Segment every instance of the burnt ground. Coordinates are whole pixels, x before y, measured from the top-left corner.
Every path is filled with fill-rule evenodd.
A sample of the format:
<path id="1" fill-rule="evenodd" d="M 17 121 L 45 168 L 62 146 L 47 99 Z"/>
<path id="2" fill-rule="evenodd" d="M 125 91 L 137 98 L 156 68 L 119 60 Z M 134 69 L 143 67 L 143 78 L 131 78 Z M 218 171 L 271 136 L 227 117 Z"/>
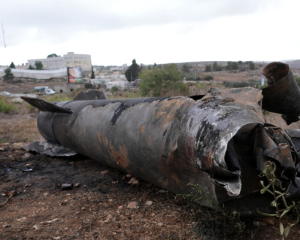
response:
<path id="1" fill-rule="evenodd" d="M 0 144 L 0 213 L 0 239 L 212 239 L 204 234 L 196 234 L 197 229 L 194 217 L 193 208 L 188 207 L 187 203 L 174 199 L 175 195 L 141 180 L 137 186 L 128 183 L 132 177 L 101 164 L 96 161 L 81 155 L 65 158 L 55 158 L 44 155 L 29 153 L 21 149 L 24 143 L 14 144 Z M 273 218 L 275 225 L 262 226 L 258 228 L 254 226 L 253 221 L 258 221 L 264 225 L 262 217 L 257 219 L 248 219 L 251 230 L 248 235 L 244 235 L 243 239 L 281 239 L 278 235 L 277 219 Z M 291 231 L 289 239 L 300 239 L 300 229 L 297 225 Z M 296 218 L 291 214 L 285 219 L 285 224 L 293 222 Z M 62 190 L 63 184 L 73 184 L 73 188 Z"/>
<path id="2" fill-rule="evenodd" d="M 0 167 L 1 194 L 0 201 L 1 206 L 0 225 L 0 239 L 192 239 L 195 235 L 192 230 L 193 224 L 182 204 L 178 204 L 174 199 L 174 195 L 141 180 L 139 185 L 127 184 L 131 177 L 126 177 L 126 173 L 120 173 L 91 159 L 81 156 L 76 156 L 69 158 L 53 158 L 43 155 L 27 153 L 15 144 L 2 144 L 1 148 Z M 68 190 L 62 190 L 62 184 L 74 184 L 73 188 Z"/>

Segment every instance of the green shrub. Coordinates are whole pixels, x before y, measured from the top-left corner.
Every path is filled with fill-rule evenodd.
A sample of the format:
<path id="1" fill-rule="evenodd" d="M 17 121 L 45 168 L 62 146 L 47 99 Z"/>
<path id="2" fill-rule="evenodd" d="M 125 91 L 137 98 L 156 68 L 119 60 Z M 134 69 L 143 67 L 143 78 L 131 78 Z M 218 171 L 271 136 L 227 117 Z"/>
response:
<path id="1" fill-rule="evenodd" d="M 113 94 L 119 91 L 119 87 L 117 86 L 113 86 L 111 89 L 111 91 Z"/>
<path id="2" fill-rule="evenodd" d="M 206 77 L 205 75 L 203 79 L 208 81 L 209 80 L 213 80 L 214 79 L 213 76 L 209 75 L 206 75 Z"/>
<path id="3" fill-rule="evenodd" d="M 84 84 L 86 89 L 93 89 L 94 87 L 95 86 L 91 83 L 86 83 Z"/>
<path id="4" fill-rule="evenodd" d="M 7 103 L 6 103 L 4 98 L 0 98 L 0 112 L 8 113 L 14 110 L 16 110 L 16 107 L 14 105 Z"/>
<path id="5" fill-rule="evenodd" d="M 161 69 L 157 67 L 150 69 L 145 69 L 140 73 L 141 82 L 139 86 L 143 96 L 151 95 L 156 97 L 159 96 L 184 95 L 188 94 L 188 88 L 186 84 L 184 84 L 180 73 L 176 64 L 165 64 Z"/>

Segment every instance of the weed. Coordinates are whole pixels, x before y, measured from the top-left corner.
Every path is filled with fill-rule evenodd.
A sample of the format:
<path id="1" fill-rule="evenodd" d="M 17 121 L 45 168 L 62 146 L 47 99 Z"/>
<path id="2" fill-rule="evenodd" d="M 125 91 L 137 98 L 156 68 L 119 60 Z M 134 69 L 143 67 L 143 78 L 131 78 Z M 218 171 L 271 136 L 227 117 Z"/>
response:
<path id="1" fill-rule="evenodd" d="M 213 80 L 214 79 L 212 75 L 206 75 L 206 77 L 205 75 L 203 79 L 209 81 L 209 80 Z"/>
<path id="2" fill-rule="evenodd" d="M 184 199 L 189 199 L 193 202 L 197 202 L 200 201 L 206 205 L 210 206 L 210 208 L 197 205 L 192 210 L 194 213 L 194 220 L 196 224 L 195 230 L 198 236 L 204 236 L 210 239 L 244 239 L 246 232 L 246 224 L 239 217 L 239 216 L 229 211 L 223 206 L 219 205 L 211 196 L 205 188 L 201 188 L 198 184 L 189 183 L 188 186 L 192 187 L 192 192 L 189 194 L 178 194 L 176 197 L 180 196 Z"/>
<path id="3" fill-rule="evenodd" d="M 49 95 L 44 97 L 44 101 L 45 100 L 49 102 L 62 101 L 72 101 L 72 97 L 69 96 L 65 94 L 56 94 L 54 95 Z"/>
<path id="4" fill-rule="evenodd" d="M 0 98 L 0 112 L 8 113 L 14 110 L 16 110 L 16 107 L 14 105 L 7 103 L 6 104 L 5 98 Z"/>
<path id="5" fill-rule="evenodd" d="M 265 216 L 273 216 L 278 217 L 279 221 L 279 226 L 280 234 L 284 240 L 286 239 L 289 233 L 291 228 L 296 225 L 299 221 L 299 214 L 296 222 L 284 228 L 282 221 L 283 216 L 296 206 L 295 202 L 293 202 L 289 207 L 285 198 L 287 194 L 276 190 L 276 186 L 281 190 L 285 190 L 282 186 L 282 182 L 278 179 L 277 178 L 275 173 L 276 171 L 276 167 L 275 163 L 268 161 L 264 164 L 264 169 L 259 176 L 262 177 L 266 177 L 268 182 L 268 186 L 265 186 L 264 181 L 260 181 L 261 184 L 263 188 L 259 193 L 263 194 L 267 192 L 273 195 L 274 196 L 274 200 L 272 201 L 270 205 L 274 207 L 276 207 L 276 212 L 275 214 L 271 214 L 263 213 L 257 210 L 258 212 L 259 213 Z M 284 204 L 285 209 L 279 209 L 279 203 L 280 199 Z"/>
<path id="6" fill-rule="evenodd" d="M 8 142 L 10 140 L 7 138 L 5 138 L 1 140 L 0 143 L 0 144 L 3 143 Z"/>
<path id="7" fill-rule="evenodd" d="M 205 86 L 203 84 L 199 84 L 196 86 L 198 90 L 200 90 Z"/>
<path id="8" fill-rule="evenodd" d="M 268 111 L 263 109 L 263 115 L 266 116 L 271 112 Z"/>

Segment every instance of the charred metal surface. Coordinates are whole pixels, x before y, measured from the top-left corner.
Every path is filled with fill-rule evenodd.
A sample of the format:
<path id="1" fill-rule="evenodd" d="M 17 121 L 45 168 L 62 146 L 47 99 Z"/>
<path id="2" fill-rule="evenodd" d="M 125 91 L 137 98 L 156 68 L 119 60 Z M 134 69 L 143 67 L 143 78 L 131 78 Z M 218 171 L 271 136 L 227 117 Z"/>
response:
<path id="1" fill-rule="evenodd" d="M 288 125 L 299 120 L 298 116 L 300 115 L 300 106 L 299 102 L 300 98 L 300 93 L 299 88 L 290 69 L 289 65 L 282 63 L 278 62 L 274 62 L 269 64 L 263 69 L 263 73 L 266 77 L 268 82 L 268 86 L 261 91 L 264 97 L 263 104 L 263 109 L 273 112 L 283 114 L 283 118 Z"/>
<path id="2" fill-rule="evenodd" d="M 51 156 L 66 157 L 75 155 L 78 154 L 70 149 L 66 148 L 61 145 L 60 144 L 47 141 L 48 142 L 33 142 L 23 148 L 28 151 L 30 151 L 28 150 Z"/>
<path id="3" fill-rule="evenodd" d="M 43 109 L 38 116 L 38 128 L 43 137 L 49 142 L 58 144 L 74 151 L 90 157 L 110 166 L 129 173 L 139 178 L 176 193 L 187 193 L 191 191 L 186 185 L 191 182 L 199 185 L 207 190 L 213 199 L 244 215 L 256 215 L 258 206 L 263 212 L 270 212 L 274 210 L 269 206 L 273 196 L 259 194 L 261 187 L 258 175 L 263 168 L 265 162 L 270 160 L 276 163 L 279 177 L 283 182 L 290 196 L 299 195 L 299 168 L 300 132 L 285 131 L 275 126 L 266 123 L 262 111 L 262 106 L 269 106 L 276 96 L 267 90 L 262 94 L 261 90 L 250 88 L 226 89 L 225 90 L 213 89 L 205 96 L 127 99 L 103 100 L 80 100 L 67 102 L 43 103 Z M 290 74 L 285 65 L 281 65 L 276 69 L 272 64 L 269 72 L 265 72 L 266 76 L 273 81 L 269 88 L 277 85 Z M 39 99 L 24 99 L 32 104 L 39 107 Z M 70 113 L 55 111 L 56 107 L 60 109 L 69 109 Z M 290 115 L 288 111 L 281 113 Z M 280 72 L 274 75 L 276 71 Z"/>
<path id="4" fill-rule="evenodd" d="M 105 93 L 106 92 L 95 90 L 89 90 L 87 91 L 81 91 L 77 94 L 76 95 L 73 100 L 75 101 L 80 100 L 94 100 L 107 99 L 107 97 Z"/>
<path id="5" fill-rule="evenodd" d="M 67 113 L 71 113 L 73 112 L 69 109 L 60 107 L 56 105 L 52 104 L 50 104 L 46 101 L 42 99 L 36 99 L 28 97 L 22 97 L 22 99 L 23 99 L 29 103 L 33 106 L 37 108 L 42 111 L 50 112 Z"/>

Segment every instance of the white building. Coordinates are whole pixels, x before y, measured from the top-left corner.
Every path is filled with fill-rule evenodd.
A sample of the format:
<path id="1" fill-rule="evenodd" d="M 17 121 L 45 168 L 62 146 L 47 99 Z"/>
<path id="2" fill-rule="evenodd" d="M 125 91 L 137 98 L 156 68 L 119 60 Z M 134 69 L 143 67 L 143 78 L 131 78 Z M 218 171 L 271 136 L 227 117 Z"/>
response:
<path id="1" fill-rule="evenodd" d="M 29 67 L 30 65 L 35 68 L 35 62 L 37 61 L 41 61 L 43 65 L 43 69 L 48 70 L 58 69 L 66 67 L 81 67 L 83 71 L 91 71 L 92 66 L 91 61 L 91 55 L 85 54 L 76 54 L 73 52 L 69 52 L 66 54 L 62 56 L 64 57 L 55 57 L 40 59 L 29 59 L 28 62 L 27 66 Z"/>

